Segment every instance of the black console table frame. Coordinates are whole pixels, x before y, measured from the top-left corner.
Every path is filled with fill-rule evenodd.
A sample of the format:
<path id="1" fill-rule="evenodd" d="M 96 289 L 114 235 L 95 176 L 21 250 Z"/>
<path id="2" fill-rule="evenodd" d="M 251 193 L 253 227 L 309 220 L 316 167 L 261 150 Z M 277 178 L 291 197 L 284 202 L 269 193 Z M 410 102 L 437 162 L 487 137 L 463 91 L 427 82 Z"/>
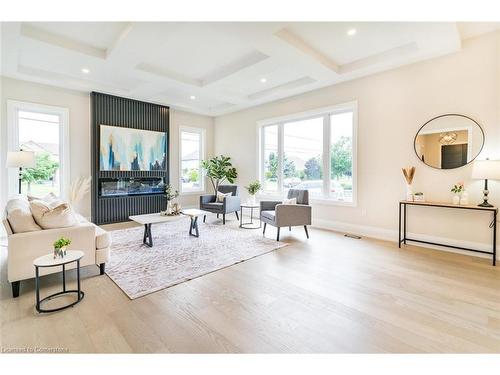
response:
<path id="1" fill-rule="evenodd" d="M 398 245 L 401 249 L 401 243 L 405 244 L 409 241 L 432 245 L 440 246 L 457 249 L 492 255 L 492 265 L 496 267 L 496 236 L 498 207 L 483 207 L 471 205 L 455 205 L 443 203 L 425 202 L 399 201 L 399 240 Z M 440 208 L 455 209 L 470 210 L 483 211 L 492 213 L 493 219 L 490 226 L 493 230 L 492 239 L 492 251 L 486 251 L 451 245 L 409 238 L 407 236 L 407 206 L 416 206 Z"/>

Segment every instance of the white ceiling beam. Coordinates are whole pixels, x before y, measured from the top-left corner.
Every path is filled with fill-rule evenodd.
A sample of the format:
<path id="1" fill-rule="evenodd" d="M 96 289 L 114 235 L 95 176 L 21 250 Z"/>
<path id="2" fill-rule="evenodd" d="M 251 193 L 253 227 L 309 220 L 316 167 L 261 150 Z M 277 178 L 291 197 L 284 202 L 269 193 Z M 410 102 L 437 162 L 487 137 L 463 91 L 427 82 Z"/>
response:
<path id="1" fill-rule="evenodd" d="M 111 45 L 107 47 L 106 52 L 106 59 L 109 59 L 112 55 L 115 50 L 119 47 L 121 43 L 125 41 L 127 37 L 132 30 L 133 28 L 133 24 L 132 22 L 128 22 L 123 28 L 115 39 L 111 44 Z"/>
<path id="2" fill-rule="evenodd" d="M 141 71 L 147 73 L 165 78 L 176 81 L 181 82 L 188 85 L 196 87 L 202 87 L 202 81 L 197 79 L 192 78 L 167 69 L 162 67 L 149 64 L 145 63 L 141 63 L 134 68 Z"/>
<path id="3" fill-rule="evenodd" d="M 249 54 L 227 65 L 222 67 L 216 71 L 202 78 L 202 86 L 206 86 L 240 72 L 245 69 L 255 65 L 269 58 L 269 56 L 258 51 L 254 51 Z"/>
<path id="4" fill-rule="evenodd" d="M 67 49 L 102 59 L 106 59 L 106 50 L 89 45 L 64 36 L 55 34 L 33 26 L 23 23 L 21 26 L 21 35 L 28 38 Z"/>
<path id="5" fill-rule="evenodd" d="M 377 54 L 371 55 L 365 58 L 360 59 L 340 66 L 339 72 L 341 75 L 349 73 L 376 65 L 385 63 L 388 61 L 396 59 L 405 58 L 409 55 L 417 53 L 419 49 L 416 42 L 412 42 L 391 49 Z"/>
<path id="6" fill-rule="evenodd" d="M 337 63 L 308 44 L 298 36 L 293 33 L 285 28 L 276 32 L 275 35 L 276 36 L 296 49 L 301 53 L 313 59 L 320 64 L 326 67 L 336 73 L 339 73 L 339 66 Z"/>

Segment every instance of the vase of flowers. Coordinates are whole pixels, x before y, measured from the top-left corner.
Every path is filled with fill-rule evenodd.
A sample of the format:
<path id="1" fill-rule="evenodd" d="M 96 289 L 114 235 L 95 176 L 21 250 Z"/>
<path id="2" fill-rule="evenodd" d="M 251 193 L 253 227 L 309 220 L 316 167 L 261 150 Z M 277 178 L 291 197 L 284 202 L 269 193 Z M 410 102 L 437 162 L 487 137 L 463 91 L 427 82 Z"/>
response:
<path id="1" fill-rule="evenodd" d="M 66 254 L 67 246 L 71 245 L 71 240 L 67 238 L 61 237 L 61 238 L 57 240 L 53 243 L 54 251 L 54 260 L 58 257 L 63 258 Z"/>
<path id="2" fill-rule="evenodd" d="M 256 203 L 256 195 L 258 192 L 262 187 L 261 183 L 258 181 L 254 181 L 244 188 L 248 189 L 247 190 L 249 194 L 249 203 L 254 204 Z"/>
<path id="3" fill-rule="evenodd" d="M 174 212 L 172 205 L 172 200 L 179 196 L 179 192 L 172 187 L 172 185 L 168 184 L 165 187 L 165 194 L 164 194 L 167 201 L 166 214 L 171 216 Z"/>
<path id="4" fill-rule="evenodd" d="M 452 199 L 452 203 L 456 205 L 460 204 L 461 193 L 464 191 L 464 184 L 463 182 L 459 182 L 453 186 L 451 190 L 452 193 L 454 193 L 454 195 Z"/>
<path id="5" fill-rule="evenodd" d="M 407 184 L 406 189 L 406 200 L 409 201 L 413 201 L 414 199 L 412 184 L 415 174 L 415 167 L 411 166 L 413 167 L 402 168 L 402 171 Z"/>

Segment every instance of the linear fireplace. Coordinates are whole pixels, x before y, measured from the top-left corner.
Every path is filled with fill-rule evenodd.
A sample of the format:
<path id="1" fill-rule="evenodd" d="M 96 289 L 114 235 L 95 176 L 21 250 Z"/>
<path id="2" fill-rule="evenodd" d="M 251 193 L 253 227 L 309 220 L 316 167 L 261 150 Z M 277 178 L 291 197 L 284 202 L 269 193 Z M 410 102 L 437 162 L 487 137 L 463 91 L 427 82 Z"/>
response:
<path id="1" fill-rule="evenodd" d="M 131 196 L 140 195 L 163 194 L 165 189 L 165 182 L 164 178 L 157 178 L 153 177 L 139 178 L 132 177 L 130 178 L 103 178 L 99 179 L 99 196 L 102 197 Z"/>

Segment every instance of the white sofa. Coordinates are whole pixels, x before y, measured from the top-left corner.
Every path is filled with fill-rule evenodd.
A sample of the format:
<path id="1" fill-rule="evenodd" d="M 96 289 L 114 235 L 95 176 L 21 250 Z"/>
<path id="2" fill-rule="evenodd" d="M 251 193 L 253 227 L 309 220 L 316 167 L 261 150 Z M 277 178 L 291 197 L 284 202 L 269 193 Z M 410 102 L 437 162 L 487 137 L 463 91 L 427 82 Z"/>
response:
<path id="1" fill-rule="evenodd" d="M 20 221 L 30 219 L 26 210 L 26 203 L 29 211 L 29 204 L 27 198 L 22 196 L 17 196 L 8 202 L 3 221 L 8 237 L 8 279 L 12 286 L 13 297 L 19 297 L 20 281 L 35 277 L 33 260 L 40 256 L 53 252 L 53 242 L 61 237 L 71 238 L 69 249 L 81 250 L 85 253 L 80 262 L 80 266 L 96 265 L 100 266 L 100 274 L 103 275 L 105 271 L 105 263 L 109 261 L 111 241 L 109 234 L 101 228 L 88 221 L 80 215 L 74 214 L 76 222 L 72 226 L 61 228 L 42 229 L 35 221 L 28 225 L 21 225 Z M 40 275 L 61 272 L 61 267 L 40 268 Z M 23 210 L 24 219 L 17 215 L 13 215 L 13 209 L 18 215 Z M 67 269 L 76 268 L 76 263 L 68 264 Z"/>

